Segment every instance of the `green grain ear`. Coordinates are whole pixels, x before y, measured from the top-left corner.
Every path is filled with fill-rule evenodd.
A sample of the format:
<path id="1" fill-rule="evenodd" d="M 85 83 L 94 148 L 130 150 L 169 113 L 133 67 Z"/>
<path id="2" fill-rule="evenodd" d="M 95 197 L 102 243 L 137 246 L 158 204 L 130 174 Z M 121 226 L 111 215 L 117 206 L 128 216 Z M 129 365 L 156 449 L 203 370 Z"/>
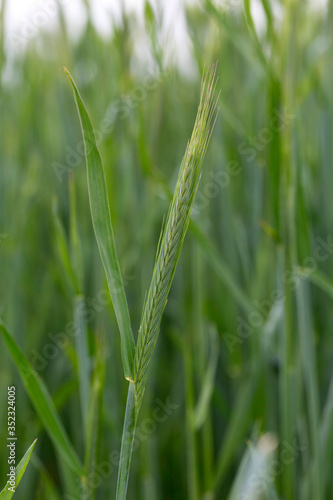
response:
<path id="1" fill-rule="evenodd" d="M 203 78 L 202 83 L 200 102 L 191 138 L 187 146 L 180 168 L 176 187 L 160 242 L 152 279 L 143 311 L 135 355 L 134 379 L 136 386 L 136 409 L 139 411 L 145 387 L 149 367 L 157 339 L 160 323 L 174 275 L 189 222 L 194 200 L 201 174 L 202 165 L 212 131 L 215 123 L 217 102 L 214 96 L 216 85 L 216 64 L 208 76 Z"/>
<path id="2" fill-rule="evenodd" d="M 125 378 L 131 380 L 133 376 L 133 368 L 135 344 L 130 321 L 130 317 L 121 273 L 116 251 L 104 171 L 100 154 L 97 147 L 94 131 L 89 116 L 76 86 L 68 70 L 64 68 L 72 85 L 78 112 L 80 119 L 85 148 L 87 171 L 88 188 L 90 207 L 93 226 L 96 238 L 106 275 L 109 289 L 121 337 L 121 350 L 123 366 Z"/>

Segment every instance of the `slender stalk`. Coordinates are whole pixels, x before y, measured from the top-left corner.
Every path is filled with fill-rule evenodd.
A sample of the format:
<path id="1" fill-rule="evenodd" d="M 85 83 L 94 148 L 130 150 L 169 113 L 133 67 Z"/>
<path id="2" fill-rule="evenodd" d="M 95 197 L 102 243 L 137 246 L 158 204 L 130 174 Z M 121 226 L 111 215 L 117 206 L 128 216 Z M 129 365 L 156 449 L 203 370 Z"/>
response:
<path id="1" fill-rule="evenodd" d="M 95 500 L 97 495 L 98 486 L 94 485 L 90 478 L 92 477 L 95 472 L 96 465 L 99 461 L 100 450 L 103 422 L 103 394 L 105 382 L 105 346 L 106 344 L 104 331 L 96 336 L 95 349 L 95 366 L 92 380 L 86 426 L 85 429 L 85 458 L 84 463 L 86 478 L 88 482 L 88 487 L 91 492 L 89 500 Z"/>
<path id="2" fill-rule="evenodd" d="M 129 385 L 125 415 L 122 438 L 120 460 L 117 484 L 117 494 L 116 499 L 125 499 L 126 497 L 129 474 L 136 426 L 137 418 L 135 403 L 135 386 L 134 382 L 130 382 Z"/>
<path id="3" fill-rule="evenodd" d="M 83 317 L 82 311 L 84 311 L 84 296 L 79 295 L 74 298 L 74 322 L 77 334 L 75 337 L 75 344 L 78 361 L 78 370 L 79 388 L 81 411 L 83 424 L 83 428 L 86 429 L 87 423 L 87 418 L 89 409 L 90 387 L 90 369 L 89 364 L 90 364 L 87 340 L 87 327 Z"/>
<path id="4" fill-rule="evenodd" d="M 324 476 L 321 464 L 320 438 L 319 425 L 319 393 L 318 389 L 317 364 L 315 350 L 315 341 L 313 329 L 311 310 L 311 300 L 310 287 L 308 281 L 303 277 L 296 292 L 297 300 L 297 311 L 298 315 L 300 352 L 303 372 L 304 386 L 307 396 L 307 403 L 309 419 L 309 440 L 312 450 L 312 463 L 310 475 L 312 484 L 312 492 L 314 497 L 319 500 L 323 499 L 323 490 Z"/>
<path id="5" fill-rule="evenodd" d="M 194 281 L 193 285 L 194 295 L 193 299 L 194 303 L 193 312 L 193 317 L 194 325 L 197 325 L 196 332 L 197 338 L 198 368 L 199 382 L 202 385 L 205 380 L 206 363 L 209 363 L 207 352 L 207 330 L 204 324 L 202 310 L 203 301 L 205 286 L 201 252 L 197 244 L 193 250 L 192 264 Z M 212 484 L 213 462 L 213 441 L 210 406 L 209 404 L 207 411 L 207 415 L 202 427 L 203 470 L 203 480 L 204 492 L 210 491 Z"/>
<path id="6" fill-rule="evenodd" d="M 7 4 L 7 0 L 2 0 L 2 1 L 0 9 L 0 74 L 1 76 L 2 69 L 4 66 L 6 58 L 5 53 L 4 47 L 5 31 L 5 15 Z"/>
<path id="7" fill-rule="evenodd" d="M 281 423 L 282 437 L 287 443 L 291 443 L 295 429 L 293 405 L 295 398 L 295 354 L 294 327 L 295 323 L 294 310 L 294 293 L 286 279 L 284 285 L 284 319 L 282 345 L 282 365 L 280 385 L 281 393 Z M 292 147 L 293 133 L 291 127 L 286 127 L 282 132 L 281 169 L 282 176 L 281 183 L 281 197 L 280 201 L 282 228 L 282 237 L 284 252 L 284 272 L 286 276 L 296 263 L 297 254 L 296 247 L 295 206 L 296 168 Z M 294 95 L 294 88 L 297 38 L 294 28 L 296 5 L 294 0 L 288 0 L 286 4 L 285 17 L 283 31 L 283 40 L 281 58 L 281 70 L 282 78 L 281 85 L 283 104 L 290 113 L 295 104 Z M 295 465 L 293 461 L 285 469 L 283 475 L 283 490 L 286 500 L 293 500 L 295 496 Z"/>
<path id="8" fill-rule="evenodd" d="M 185 399 L 186 403 L 186 432 L 187 454 L 187 473 L 188 495 L 189 500 L 199 500 L 198 459 L 198 451 L 196 431 L 193 425 L 194 401 L 193 367 L 193 351 L 191 333 L 192 333 L 190 329 L 186 329 L 185 336 L 185 346 L 184 350 L 185 368 L 185 391 L 186 395 Z"/>

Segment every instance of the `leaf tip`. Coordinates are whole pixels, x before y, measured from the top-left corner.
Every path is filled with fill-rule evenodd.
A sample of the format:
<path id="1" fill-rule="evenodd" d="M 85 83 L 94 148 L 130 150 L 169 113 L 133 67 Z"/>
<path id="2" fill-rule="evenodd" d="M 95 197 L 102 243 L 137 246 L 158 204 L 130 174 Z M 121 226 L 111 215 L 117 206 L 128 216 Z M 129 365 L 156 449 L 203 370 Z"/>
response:
<path id="1" fill-rule="evenodd" d="M 70 74 L 68 70 L 64 65 L 63 68 L 63 69 L 70 81 L 72 84 L 72 79 Z"/>

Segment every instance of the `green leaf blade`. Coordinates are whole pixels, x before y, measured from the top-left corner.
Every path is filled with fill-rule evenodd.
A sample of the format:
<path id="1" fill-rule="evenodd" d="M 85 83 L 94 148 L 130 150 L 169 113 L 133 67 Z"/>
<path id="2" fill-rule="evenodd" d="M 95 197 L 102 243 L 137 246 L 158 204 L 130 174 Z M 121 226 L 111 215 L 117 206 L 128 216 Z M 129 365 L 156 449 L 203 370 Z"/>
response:
<path id="1" fill-rule="evenodd" d="M 31 457 L 34 448 L 37 441 L 37 438 L 28 449 L 19 463 L 16 468 L 15 492 L 23 476 Z M 5 487 L 0 493 L 0 500 L 10 500 L 14 494 L 14 491 L 9 491 L 10 484 L 8 481 Z"/>
<path id="2" fill-rule="evenodd" d="M 96 463 L 99 463 L 103 423 L 103 394 L 105 383 L 105 353 L 106 343 L 104 334 L 98 334 L 96 340 L 96 344 L 95 367 L 92 380 L 92 385 L 89 404 L 89 408 L 87 417 L 86 434 L 85 466 L 86 478 L 92 477 L 95 471 Z M 98 486 L 92 489 L 90 500 L 95 500 L 97 493 Z"/>
<path id="3" fill-rule="evenodd" d="M 134 383 L 130 381 L 128 392 L 127 402 L 123 429 L 121 450 L 119 467 L 118 472 L 116 500 L 126 500 L 127 489 L 128 483 L 131 460 L 134 440 L 137 420 L 136 403 L 136 387 Z"/>
<path id="4" fill-rule="evenodd" d="M 87 326 L 82 313 L 85 307 L 85 304 L 83 296 L 79 295 L 74 298 L 74 319 L 75 329 L 77 333 L 75 337 L 75 344 L 78 362 L 78 375 L 80 399 L 82 419 L 84 428 L 86 428 L 89 409 L 89 401 L 91 388 L 90 385 L 90 362 L 88 349 Z"/>
<path id="5" fill-rule="evenodd" d="M 71 82 L 80 119 L 85 146 L 87 168 L 88 190 L 92 221 L 98 246 L 105 271 L 114 309 L 120 332 L 121 340 L 121 347 L 122 359 L 125 377 L 132 380 L 133 374 L 134 356 L 135 346 L 128 307 L 121 273 L 116 251 L 111 219 L 103 165 L 97 146 L 93 129 L 90 119 L 75 83 L 66 68 L 64 68 Z"/>
<path id="6" fill-rule="evenodd" d="M 0 320 L 0 331 L 10 352 L 17 369 L 18 369 L 27 392 L 32 403 L 51 439 L 61 455 L 72 470 L 79 478 L 83 475 L 83 468 L 77 455 L 69 440 L 65 430 L 54 406 L 51 396 L 40 378 L 9 333 L 4 324 Z"/>

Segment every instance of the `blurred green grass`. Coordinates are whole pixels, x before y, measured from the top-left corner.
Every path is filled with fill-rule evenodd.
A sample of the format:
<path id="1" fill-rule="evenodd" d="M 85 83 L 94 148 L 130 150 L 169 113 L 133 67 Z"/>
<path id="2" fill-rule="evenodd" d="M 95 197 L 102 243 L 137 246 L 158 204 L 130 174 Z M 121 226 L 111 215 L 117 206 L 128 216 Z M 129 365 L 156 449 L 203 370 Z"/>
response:
<path id="1" fill-rule="evenodd" d="M 137 55 L 136 18 L 125 14 L 109 39 L 102 38 L 89 19 L 82 37 L 74 44 L 64 22 L 54 34 L 41 33 L 29 42 L 26 51 L 2 62 L 0 158 L 0 316 L 47 386 L 75 450 L 84 461 L 84 435 L 79 393 L 79 370 L 74 341 L 59 349 L 54 340 L 73 320 L 73 293 L 70 270 L 60 253 L 53 206 L 68 242 L 73 242 L 69 178 L 75 183 L 77 222 L 82 260 L 82 289 L 90 313 L 87 325 L 91 371 L 97 360 L 96 333 L 106 330 L 106 367 L 99 464 L 109 460 L 114 451 L 112 469 L 100 484 L 98 498 L 113 498 L 127 387 L 122 375 L 119 336 L 112 306 L 104 292 L 107 288 L 90 219 L 84 159 L 80 149 L 81 137 L 75 107 L 62 64 L 72 71 L 96 129 L 103 130 L 103 118 L 110 118 L 99 146 L 104 163 L 115 238 L 134 330 L 138 330 L 142 305 L 150 281 L 161 224 L 196 111 L 202 69 L 219 60 L 220 113 L 208 152 L 191 225 L 167 306 L 140 419 L 142 440 L 134 455 L 128 499 L 211 498 L 229 498 L 331 499 L 333 491 L 329 465 L 333 456 L 332 325 L 332 144 L 332 0 L 324 9 L 314 11 L 308 2 L 262 0 L 265 21 L 259 33 L 251 16 L 251 1 L 226 9 L 208 0 L 185 10 L 191 43 L 193 72 L 188 76 L 167 56 L 159 40 L 160 23 L 146 6 L 146 26 L 152 64 L 142 68 Z M 39 437 L 31 462 L 14 498 L 66 498 L 65 493 L 75 495 L 76 480 L 64 466 L 26 394 L 17 371 L 2 343 L 0 372 L 1 480 L 5 484 L 7 469 L 6 386 L 17 386 L 17 458 L 21 458 L 34 439 Z M 150 432 L 147 422 L 168 398 L 177 407 Z M 275 468 L 269 466 L 266 449 L 261 448 L 266 433 L 276 436 Z M 243 473 L 261 484 L 241 496 Z M 204 422 L 196 425 L 201 400 L 205 401 Z M 217 349 L 219 357 L 213 375 L 209 371 Z M 55 172 L 55 162 L 62 165 L 61 182 Z M 285 460 L 287 449 L 294 449 L 293 460 Z M 75 266 L 80 259 L 70 243 Z M 254 449 L 252 467 L 247 459 Z"/>

